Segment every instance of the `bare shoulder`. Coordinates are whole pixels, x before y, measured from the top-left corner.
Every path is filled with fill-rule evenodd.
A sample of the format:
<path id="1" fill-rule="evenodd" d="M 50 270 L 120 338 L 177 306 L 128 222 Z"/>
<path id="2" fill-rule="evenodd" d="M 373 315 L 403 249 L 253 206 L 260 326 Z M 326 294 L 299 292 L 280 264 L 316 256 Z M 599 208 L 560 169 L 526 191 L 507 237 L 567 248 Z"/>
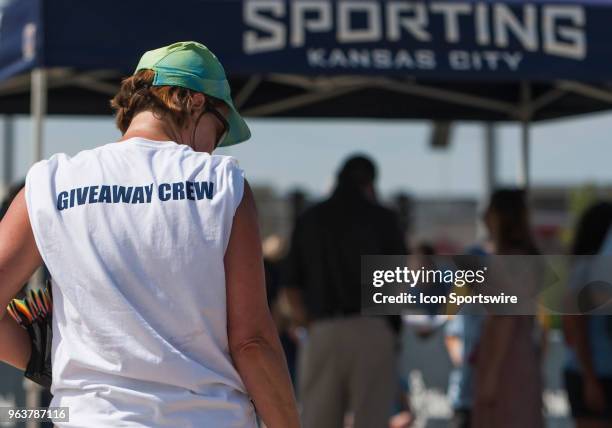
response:
<path id="1" fill-rule="evenodd" d="M 238 208 L 238 213 L 242 213 L 250 215 L 257 215 L 255 199 L 250 185 L 246 178 L 244 180 L 244 187 L 242 200 Z"/>

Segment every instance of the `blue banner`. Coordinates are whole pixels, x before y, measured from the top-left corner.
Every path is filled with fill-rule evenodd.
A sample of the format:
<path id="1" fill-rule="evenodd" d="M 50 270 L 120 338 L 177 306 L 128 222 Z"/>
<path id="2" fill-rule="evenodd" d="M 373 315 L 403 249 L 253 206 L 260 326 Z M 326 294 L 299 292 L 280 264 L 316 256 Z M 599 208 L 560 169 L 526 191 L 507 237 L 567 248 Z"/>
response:
<path id="1" fill-rule="evenodd" d="M 36 66 L 37 62 L 40 58 L 39 49 L 41 45 L 42 36 L 40 24 L 40 0 L 21 0 L 11 2 L 1 11 L 0 18 L 0 81 L 12 76 L 27 71 Z"/>
<path id="2" fill-rule="evenodd" d="M 448 1 L 346 0 L 188 0 L 162 1 L 144 0 L 87 2 L 80 0 L 59 0 L 44 3 L 42 12 L 27 9 L 40 7 L 35 0 L 18 0 L 20 14 L 3 15 L 0 44 L 0 78 L 23 66 L 24 39 L 32 30 L 23 31 L 31 22 L 41 31 L 35 19 L 39 12 L 43 18 L 44 41 L 40 59 L 44 65 L 90 69 L 114 69 L 129 74 L 143 51 L 181 40 L 198 40 L 208 45 L 220 58 L 230 73 L 244 76 L 256 73 L 400 75 L 420 78 L 450 80 L 534 80 L 567 79 L 598 82 L 612 80 L 612 45 L 609 40 L 612 17 L 612 1 Z"/>

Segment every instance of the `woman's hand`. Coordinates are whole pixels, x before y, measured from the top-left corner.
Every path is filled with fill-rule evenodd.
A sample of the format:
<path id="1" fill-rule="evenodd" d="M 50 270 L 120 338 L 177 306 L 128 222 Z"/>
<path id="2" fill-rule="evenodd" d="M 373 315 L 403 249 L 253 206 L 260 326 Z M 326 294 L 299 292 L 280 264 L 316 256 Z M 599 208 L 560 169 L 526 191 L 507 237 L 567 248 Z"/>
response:
<path id="1" fill-rule="evenodd" d="M 0 353 L 2 361 L 18 369 L 25 371 L 30 359 L 31 351 L 31 343 L 28 333 L 22 328 L 9 316 L 5 315 L 0 321 Z"/>
<path id="2" fill-rule="evenodd" d="M 406 428 L 410 427 L 414 420 L 412 415 L 409 411 L 405 410 L 392 416 L 389 422 L 389 428 Z"/>

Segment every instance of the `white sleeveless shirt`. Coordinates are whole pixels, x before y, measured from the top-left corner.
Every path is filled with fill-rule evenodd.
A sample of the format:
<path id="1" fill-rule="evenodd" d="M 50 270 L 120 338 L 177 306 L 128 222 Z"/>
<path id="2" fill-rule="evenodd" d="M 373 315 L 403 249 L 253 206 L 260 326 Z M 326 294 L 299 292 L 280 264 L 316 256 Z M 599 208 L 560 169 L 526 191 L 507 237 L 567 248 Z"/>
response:
<path id="1" fill-rule="evenodd" d="M 231 362 L 228 346 L 224 257 L 236 208 L 242 199 L 244 177 L 234 158 L 196 152 L 184 145 L 133 138 L 82 152 L 73 157 L 59 154 L 36 164 L 29 170 L 26 180 L 26 198 L 31 224 L 39 251 L 53 278 L 53 406 L 69 406 L 70 423 L 57 423 L 60 427 L 249 427 L 256 427 L 254 408 L 239 375 Z"/>

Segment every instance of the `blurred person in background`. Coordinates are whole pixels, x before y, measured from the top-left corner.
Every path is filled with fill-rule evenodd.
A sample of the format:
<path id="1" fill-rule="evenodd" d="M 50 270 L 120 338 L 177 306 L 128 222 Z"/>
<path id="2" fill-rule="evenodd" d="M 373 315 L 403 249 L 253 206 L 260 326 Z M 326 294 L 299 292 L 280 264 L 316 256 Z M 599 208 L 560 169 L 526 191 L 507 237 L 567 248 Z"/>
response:
<path id="1" fill-rule="evenodd" d="M 21 181 L 16 183 L 9 186 L 6 194 L 0 205 L 0 221 L 4 217 L 10 205 L 14 199 L 25 185 L 25 181 Z"/>
<path id="2" fill-rule="evenodd" d="M 285 244 L 282 237 L 276 234 L 271 234 L 262 241 L 262 251 L 264 263 L 266 282 L 266 286 L 268 302 L 271 307 L 275 306 L 275 303 L 279 298 L 283 260 L 285 256 Z"/>
<path id="3" fill-rule="evenodd" d="M 484 321 L 476 355 L 475 394 L 471 425 L 475 428 L 538 428 L 543 426 L 542 400 L 541 345 L 535 338 L 538 328 L 535 315 L 487 315 Z M 533 241 L 525 192 L 517 189 L 504 189 L 493 192 L 484 216 L 484 220 L 492 242 L 494 255 L 537 255 L 538 251 Z M 519 285 L 531 288 L 531 283 Z"/>
<path id="4" fill-rule="evenodd" d="M 474 399 L 474 374 L 473 357 L 479 341 L 482 328 L 483 316 L 479 314 L 458 314 L 450 317 L 445 327 L 445 345 L 453 367 L 449 375 L 448 396 L 453 412 L 450 424 L 450 428 L 470 428 L 473 403 Z M 483 245 L 473 245 L 466 250 L 465 254 L 480 257 L 488 255 Z"/>
<path id="5" fill-rule="evenodd" d="M 445 345 L 453 367 L 449 375 L 448 396 L 453 411 L 453 415 L 449 426 L 453 428 L 470 428 L 473 403 L 473 366 L 472 355 L 479 341 L 482 323 L 482 317 L 478 315 L 466 314 L 468 315 L 459 314 L 451 317 L 445 327 Z"/>
<path id="6" fill-rule="evenodd" d="M 240 143 L 251 137 L 247 126 L 233 105 L 223 67 L 212 52 L 197 42 L 182 42 L 144 53 L 133 76 L 124 79 L 112 104 L 122 139 L 70 157 L 62 153 L 35 164 L 28 172 L 25 189 L 19 192 L 0 225 L 0 360 L 23 370 L 31 354 L 29 336 L 5 312 L 5 307 L 44 259 L 53 279 L 53 407 L 69 407 L 69 422 L 56 422 L 57 427 L 225 427 L 256 428 L 258 414 L 268 428 L 299 428 L 299 420 L 294 395 L 281 345 L 267 305 L 261 242 L 252 191 L 235 159 L 211 154 L 217 147 Z"/>
<path id="7" fill-rule="evenodd" d="M 397 394 L 395 400 L 395 410 L 389 422 L 389 428 L 408 428 L 413 424 L 415 420 L 411 405 L 409 380 L 405 378 L 402 374 L 398 372 L 398 383 Z"/>
<path id="8" fill-rule="evenodd" d="M 285 248 L 286 244 L 282 237 L 276 234 L 272 234 L 265 238 L 262 244 L 268 301 L 274 321 L 277 327 L 282 346 L 285 354 L 290 375 L 295 386 L 298 333 L 292 323 L 290 310 L 285 293 L 281 286 L 282 280 L 282 272 L 286 254 Z"/>
<path id="9" fill-rule="evenodd" d="M 603 428 L 612 427 L 612 317 L 608 315 L 584 314 L 586 315 L 568 315 L 562 318 L 567 346 L 567 358 L 564 375 L 567 392 L 573 416 L 576 422 L 577 428 Z M 585 286 L 599 279 L 610 279 L 612 272 L 612 229 L 612 204 L 607 202 L 598 202 L 593 205 L 583 214 L 578 223 L 572 247 L 572 255 L 589 257 L 575 257 L 569 282 L 569 298 L 574 302 L 578 302 L 581 294 L 589 293 Z M 591 300 L 580 308 L 580 312 L 584 313 L 596 306 Z M 583 299 L 592 300 L 593 296 L 585 295 Z"/>
<path id="10" fill-rule="evenodd" d="M 363 156 L 353 156 L 344 163 L 337 176 L 337 185 L 330 198 L 306 210 L 298 219 L 292 237 L 285 282 L 294 317 L 298 323 L 308 327 L 308 336 L 300 351 L 298 375 L 298 394 L 303 410 L 304 428 L 341 428 L 347 414 L 351 414 L 354 428 L 375 428 L 388 426 L 397 389 L 396 352 L 396 333 L 386 317 L 365 317 L 360 315 L 361 299 L 361 255 L 374 254 L 406 254 L 406 248 L 396 214 L 378 204 L 375 191 L 376 168 L 371 160 Z"/>
<path id="11" fill-rule="evenodd" d="M 412 327 L 419 338 L 424 339 L 430 338 L 446 320 L 446 316 L 442 315 L 444 305 L 437 303 L 421 303 L 417 306 L 425 313 L 414 315 L 403 315 L 404 325 L 409 325 Z M 422 241 L 413 246 L 410 252 L 411 256 L 409 260 L 412 269 L 418 270 L 422 268 L 429 269 L 443 269 L 446 267 L 440 264 L 441 259 L 436 257 L 438 255 L 437 250 L 433 243 L 426 241 Z M 417 287 L 413 288 L 413 293 L 417 295 L 421 293 L 430 297 L 439 297 L 447 294 L 446 287 L 439 283 L 433 286 L 422 288 Z"/>

